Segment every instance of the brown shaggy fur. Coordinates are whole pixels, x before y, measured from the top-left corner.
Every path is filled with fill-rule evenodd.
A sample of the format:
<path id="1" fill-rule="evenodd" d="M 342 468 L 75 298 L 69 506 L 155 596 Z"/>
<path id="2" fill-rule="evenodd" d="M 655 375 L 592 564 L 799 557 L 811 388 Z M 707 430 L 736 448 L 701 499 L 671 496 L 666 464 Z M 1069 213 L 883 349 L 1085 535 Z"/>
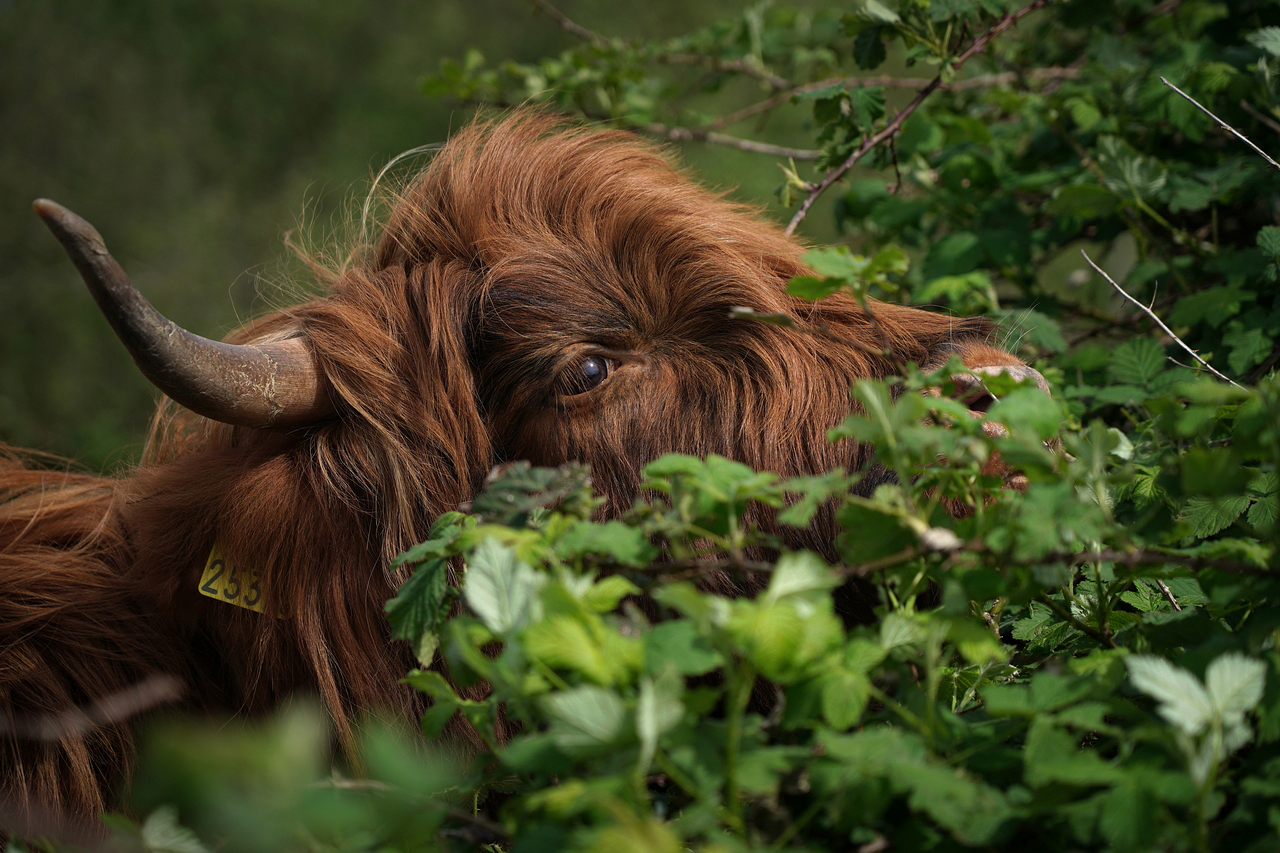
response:
<path id="1" fill-rule="evenodd" d="M 182 707 L 221 714 L 261 714 L 299 690 L 320 693 L 341 741 L 350 747 L 358 715 L 372 710 L 411 721 L 422 709 L 419 697 L 395 682 L 414 662 L 405 644 L 390 642 L 382 605 L 404 578 L 387 568 L 392 557 L 421 538 L 436 515 L 471 498 L 491 465 L 512 458 L 553 465 L 573 458 L 589 462 L 610 513 L 632 504 L 641 466 L 666 451 L 723 455 L 785 475 L 863 467 L 865 451 L 849 442 L 831 446 L 824 433 L 849 411 L 852 381 L 891 372 L 891 365 L 859 350 L 776 326 L 727 319 L 731 305 L 790 315 L 799 323 L 879 346 L 865 314 L 848 298 L 809 304 L 784 294 L 786 281 L 803 272 L 802 247 L 754 214 L 694 185 L 658 151 L 626 134 L 583 129 L 527 113 L 467 128 L 449 142 L 401 196 L 368 260 L 341 274 L 325 297 L 266 317 L 234 336 L 240 342 L 304 336 L 336 393 L 338 418 L 293 432 L 231 428 L 182 413 L 163 414 L 145 464 L 115 480 L 32 469 L 13 456 L 0 463 L 0 799 L 10 817 L 50 810 L 85 816 L 111 806 L 133 751 L 131 720 L 39 739 L 27 725 L 129 688 L 156 672 L 182 679 Z M 987 344 L 989 324 L 878 304 L 876 314 L 901 359 L 936 366 L 958 351 L 970 366 L 1020 363 Z M 239 565 L 260 569 L 268 617 L 199 595 L 198 578 L 215 542 Z M 564 393 L 583 357 L 608 356 L 617 366 L 605 383 L 583 394 Z M 831 531 L 821 524 L 795 541 L 830 554 Z"/>

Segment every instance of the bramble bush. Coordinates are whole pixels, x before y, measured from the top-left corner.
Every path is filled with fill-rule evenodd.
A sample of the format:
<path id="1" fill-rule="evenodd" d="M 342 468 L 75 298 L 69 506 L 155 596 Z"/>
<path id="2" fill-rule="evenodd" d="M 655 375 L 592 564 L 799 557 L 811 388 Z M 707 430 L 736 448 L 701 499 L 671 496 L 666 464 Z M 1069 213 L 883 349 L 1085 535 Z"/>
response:
<path id="1" fill-rule="evenodd" d="M 649 133 L 784 155 L 779 195 L 798 223 L 826 208 L 851 245 L 810 253 L 817 277 L 792 282 L 793 293 L 815 299 L 832 290 L 994 316 L 1006 322 L 1007 342 L 1051 381 L 1053 398 L 1004 378 L 987 380 L 1007 435 L 992 437 L 950 395 L 950 370 L 857 383 L 854 412 L 829 437 L 867 442 L 897 482 L 860 496 L 850 471 L 785 481 L 723 458 L 662 457 L 644 470 L 648 500 L 612 522 L 596 521 L 588 470 L 514 465 L 498 471 L 467 513 L 447 513 L 403 560 L 418 568 L 387 609 L 396 636 L 412 643 L 424 667 L 406 678 L 434 700 L 421 725 L 429 738 L 460 713 L 489 743 L 473 762 L 421 750 L 371 722 L 362 772 L 329 776 L 323 723 L 304 706 L 232 742 L 182 731 L 154 740 L 135 788 L 144 823 L 117 820 L 112 843 L 123 849 L 628 851 L 733 850 L 1274 850 L 1280 827 L 1280 595 L 1277 461 L 1280 457 L 1278 170 L 1162 81 L 1162 76 L 1266 149 L 1279 131 L 1280 5 L 1268 2 L 1035 2 L 1019 9 L 1002 0 L 867 0 L 830 11 L 754 5 L 740 17 L 667 42 L 600 36 L 537 2 L 578 44 L 532 65 L 449 59 L 424 85 L 432 95 L 506 105 L 533 99 Z M 754 504 L 801 528 L 828 503 L 841 525 L 835 565 L 743 522 Z M 879 596 L 877 623 L 846 628 L 833 608 L 832 590 L 853 582 Z M 711 571 L 757 579 L 762 593 L 731 600 L 698 589 Z M 994 452 L 1026 473 L 1025 494 L 980 473 Z M 1082 250 L 1151 312 L 1140 311 L 1083 263 Z M 1182 342 L 1234 381 L 1206 376 Z M 949 497 L 975 508 L 963 519 L 942 510 Z M 487 698 L 465 698 L 454 688 L 485 682 Z M 506 742 L 493 736 L 498 722 L 519 731 Z M 459 587 L 448 584 L 449 566 L 466 566 Z"/>

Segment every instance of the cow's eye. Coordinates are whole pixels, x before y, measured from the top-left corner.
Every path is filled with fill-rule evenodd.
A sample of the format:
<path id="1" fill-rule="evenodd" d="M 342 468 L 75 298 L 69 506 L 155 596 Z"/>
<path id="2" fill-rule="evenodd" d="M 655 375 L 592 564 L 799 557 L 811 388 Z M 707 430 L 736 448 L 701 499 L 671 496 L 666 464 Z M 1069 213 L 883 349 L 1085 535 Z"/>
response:
<path id="1" fill-rule="evenodd" d="M 608 358 L 601 356 L 584 356 L 565 371 L 558 380 L 558 390 L 562 395 L 571 396 L 587 392 L 601 384 L 609 375 L 615 364 Z"/>

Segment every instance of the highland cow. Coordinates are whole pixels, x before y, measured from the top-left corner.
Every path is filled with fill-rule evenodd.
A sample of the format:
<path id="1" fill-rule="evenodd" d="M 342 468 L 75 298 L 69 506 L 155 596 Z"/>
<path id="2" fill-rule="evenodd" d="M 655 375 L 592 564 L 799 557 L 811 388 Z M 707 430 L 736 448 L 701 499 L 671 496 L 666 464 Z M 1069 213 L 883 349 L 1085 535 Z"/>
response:
<path id="1" fill-rule="evenodd" d="M 787 280 L 805 273 L 801 246 L 756 214 L 694 184 L 658 150 L 624 133 L 586 129 L 529 112 L 463 129 L 399 195 L 377 242 L 327 281 L 327 295 L 252 322 L 223 345 L 191 335 L 163 319 L 135 292 L 89 225 L 51 202 L 36 203 L 142 370 L 173 401 L 162 405 L 143 465 L 113 478 L 40 470 L 12 452 L 0 460 L 0 820 L 18 824 L 40 810 L 87 816 L 110 806 L 132 760 L 134 718 L 94 709 L 161 675 L 183 685 L 171 705 L 198 712 L 256 716 L 301 690 L 321 696 L 340 742 L 350 748 L 358 715 L 372 711 L 413 720 L 424 700 L 397 680 L 414 664 L 407 645 L 391 641 L 382 606 L 405 578 L 390 567 L 393 556 L 421 539 L 435 517 L 471 499 L 494 463 L 522 459 L 544 466 L 577 459 L 589 463 L 607 516 L 633 504 L 643 464 L 666 452 L 723 455 L 785 476 L 865 467 L 868 449 L 824 437 L 851 409 L 850 383 L 895 372 L 895 360 L 936 368 L 957 353 L 971 369 L 1030 370 L 988 342 L 993 326 L 888 304 L 874 305 L 877 328 L 852 299 L 838 296 L 813 304 L 786 295 Z M 734 306 L 791 317 L 800 328 L 826 327 L 826 337 L 729 316 Z M 830 527 L 820 523 L 791 542 L 832 555 Z M 887 340 L 896 359 L 876 355 Z"/>

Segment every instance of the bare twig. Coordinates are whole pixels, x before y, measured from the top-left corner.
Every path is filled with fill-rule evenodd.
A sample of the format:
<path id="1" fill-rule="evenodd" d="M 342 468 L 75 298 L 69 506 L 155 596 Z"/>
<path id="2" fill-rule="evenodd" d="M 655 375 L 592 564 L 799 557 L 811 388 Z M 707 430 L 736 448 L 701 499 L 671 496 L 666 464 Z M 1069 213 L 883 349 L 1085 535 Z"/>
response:
<path id="1" fill-rule="evenodd" d="M 80 735 L 99 727 L 119 722 L 153 707 L 171 702 L 180 697 L 183 687 L 178 679 L 167 675 L 153 675 L 126 689 L 101 697 L 88 706 L 74 706 L 61 712 L 28 717 L 0 718 L 0 733 L 11 734 L 24 739 L 46 741 L 58 741 L 70 736 Z"/>
<path id="2" fill-rule="evenodd" d="M 634 129 L 666 138 L 671 141 L 697 141 L 730 147 L 749 152 L 789 158 L 796 160 L 816 160 L 821 152 L 817 150 L 792 148 L 729 136 L 699 128 L 693 129 L 656 123 L 630 124 Z"/>
<path id="3" fill-rule="evenodd" d="M 1162 76 L 1159 80 L 1214 120 L 1221 127 L 1235 136 L 1249 146 L 1275 168 L 1280 169 L 1280 165 L 1260 148 L 1233 127 L 1225 122 L 1216 115 Z"/>
<path id="4" fill-rule="evenodd" d="M 546 0 L 530 0 L 536 7 L 557 21 L 563 30 L 578 37 L 598 45 L 608 44 L 610 40 L 600 34 L 581 26 L 569 18 Z"/>
<path id="5" fill-rule="evenodd" d="M 1239 106 L 1256 119 L 1265 125 L 1273 131 L 1280 134 L 1280 124 L 1269 117 L 1260 112 L 1245 100 L 1241 99 Z"/>
<path id="6" fill-rule="evenodd" d="M 1081 254 L 1092 268 L 1117 290 L 1127 300 L 1136 306 L 1149 317 L 1168 335 L 1206 369 L 1216 377 L 1238 388 L 1242 387 L 1209 364 L 1192 349 L 1179 337 L 1151 310 L 1131 296 L 1090 258 L 1085 251 L 1081 249 Z"/>
<path id="7" fill-rule="evenodd" d="M 776 108 L 799 95 L 836 85 L 843 85 L 851 89 L 877 87 L 918 89 L 929 84 L 929 79 L 886 76 L 870 77 L 834 77 L 798 85 L 702 125 L 703 130 L 719 130 L 756 115 Z M 1004 72 L 999 74 L 987 75 L 941 84 L 938 88 L 953 91 L 959 91 L 983 88 L 1015 82 L 1018 78 L 1014 72 Z M 1079 68 L 1051 68 L 1033 69 L 1026 75 L 1034 80 L 1056 80 L 1079 77 Z"/>
<path id="8" fill-rule="evenodd" d="M 1037 560 L 1038 564 L 1088 562 L 1108 562 L 1128 568 L 1143 566 L 1178 565 L 1196 571 L 1206 569 L 1212 569 L 1234 574 L 1252 575 L 1273 578 L 1280 577 L 1280 571 L 1264 568 L 1227 559 L 1189 554 L 1174 554 L 1148 550 L 1120 551 L 1105 549 L 1099 551 L 1076 553 L 1055 552 Z"/>
<path id="9" fill-rule="evenodd" d="M 1163 580 L 1157 580 L 1156 582 L 1160 589 L 1175 611 L 1181 612 L 1182 608 L 1169 588 Z"/>
<path id="10" fill-rule="evenodd" d="M 660 63 L 671 64 L 708 66 L 717 71 L 732 71 L 756 78 L 766 83 L 775 90 L 788 89 L 794 85 L 790 81 L 744 59 L 734 59 L 728 60 L 699 54 L 662 53 L 655 57 Z"/>
<path id="11" fill-rule="evenodd" d="M 838 166 L 832 169 L 810 190 L 784 232 L 790 236 L 803 219 L 818 197 L 839 180 L 868 153 L 879 144 L 895 135 L 903 123 L 923 102 L 934 91 L 942 86 L 942 76 L 938 75 L 922 88 L 907 106 L 901 111 L 879 132 L 867 138 L 860 147 Z M 1035 0 L 1027 6 L 1006 15 L 986 33 L 973 41 L 970 46 L 950 63 L 953 69 L 957 69 L 972 56 L 984 50 L 993 39 L 1010 28 L 1025 16 L 1048 5 L 1051 0 Z"/>

